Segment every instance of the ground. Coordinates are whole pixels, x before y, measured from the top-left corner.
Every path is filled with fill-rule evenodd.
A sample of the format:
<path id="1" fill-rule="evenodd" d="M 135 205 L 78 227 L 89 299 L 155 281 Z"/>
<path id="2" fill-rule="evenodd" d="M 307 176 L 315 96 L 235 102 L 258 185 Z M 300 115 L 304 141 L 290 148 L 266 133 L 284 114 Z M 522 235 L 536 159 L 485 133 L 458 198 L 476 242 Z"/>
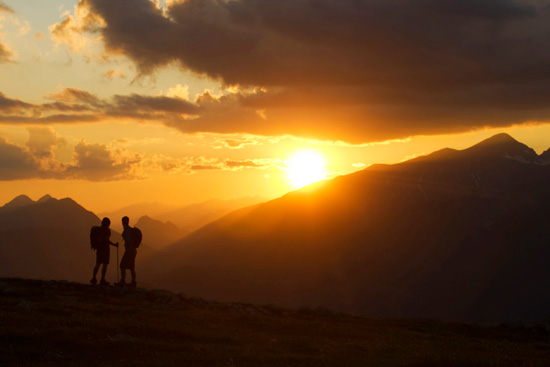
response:
<path id="1" fill-rule="evenodd" d="M 288 310 L 274 306 L 261 306 L 245 304 L 225 304 L 186 297 L 166 291 L 93 286 L 67 282 L 12 279 L 0 279 L 0 366 L 255 366 L 527 366 L 548 366 L 550 359 L 550 336 L 544 327 L 525 327 L 521 325 L 479 326 L 427 320 L 404 320 L 370 319 L 344 315 L 321 309 Z"/>

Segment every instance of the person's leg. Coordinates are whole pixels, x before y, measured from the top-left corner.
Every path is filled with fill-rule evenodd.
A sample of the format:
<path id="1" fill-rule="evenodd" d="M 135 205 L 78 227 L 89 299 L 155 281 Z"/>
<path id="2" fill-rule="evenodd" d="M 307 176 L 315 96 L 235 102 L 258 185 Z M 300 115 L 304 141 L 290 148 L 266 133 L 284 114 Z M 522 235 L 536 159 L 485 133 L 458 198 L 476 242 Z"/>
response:
<path id="1" fill-rule="evenodd" d="M 106 281 L 105 278 L 107 271 L 107 264 L 104 263 L 102 269 L 102 276 L 101 280 L 103 281 Z"/>
<path id="2" fill-rule="evenodd" d="M 125 282 L 126 274 L 126 270 L 125 268 L 121 268 L 121 284 L 124 284 Z"/>
<path id="3" fill-rule="evenodd" d="M 136 283 L 136 273 L 134 268 L 131 269 L 132 283 Z"/>
<path id="4" fill-rule="evenodd" d="M 99 270 L 100 264 L 101 263 L 96 263 L 96 264 L 93 269 L 93 277 L 90 282 L 93 284 L 96 284 L 97 282 L 96 278 L 98 270 Z"/>
<path id="5" fill-rule="evenodd" d="M 101 264 L 100 263 L 96 263 L 95 267 L 93 269 L 93 278 L 95 279 L 97 275 L 97 273 Z"/>

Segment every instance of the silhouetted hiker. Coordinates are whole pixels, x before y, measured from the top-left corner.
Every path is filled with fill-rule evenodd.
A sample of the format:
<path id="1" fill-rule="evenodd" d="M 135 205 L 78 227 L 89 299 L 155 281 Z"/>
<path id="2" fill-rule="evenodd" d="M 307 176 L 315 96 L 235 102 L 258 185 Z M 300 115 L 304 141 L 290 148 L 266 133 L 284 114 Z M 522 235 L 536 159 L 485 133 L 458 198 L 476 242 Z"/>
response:
<path id="1" fill-rule="evenodd" d="M 102 222 L 100 227 L 94 226 L 91 231 L 90 237 L 92 244 L 92 248 L 96 250 L 96 264 L 93 270 L 93 277 L 90 281 L 91 284 L 96 285 L 97 283 L 96 276 L 101 264 L 103 265 L 101 277 L 100 285 L 110 285 L 105 279 L 105 277 L 110 258 L 110 245 L 118 247 L 118 242 L 114 243 L 110 241 L 111 231 L 109 227 L 111 222 L 110 222 L 109 218 L 103 218 Z"/>
<path id="2" fill-rule="evenodd" d="M 141 232 L 138 228 L 129 226 L 129 218 L 126 216 L 122 218 L 123 229 L 124 228 L 122 235 L 125 243 L 125 252 L 120 263 L 121 275 L 121 279 L 118 285 L 121 286 L 126 286 L 126 269 L 130 270 L 132 281 L 129 285 L 133 287 L 137 285 L 136 281 L 135 260 L 137 253 L 137 248 L 141 245 L 142 236 Z"/>

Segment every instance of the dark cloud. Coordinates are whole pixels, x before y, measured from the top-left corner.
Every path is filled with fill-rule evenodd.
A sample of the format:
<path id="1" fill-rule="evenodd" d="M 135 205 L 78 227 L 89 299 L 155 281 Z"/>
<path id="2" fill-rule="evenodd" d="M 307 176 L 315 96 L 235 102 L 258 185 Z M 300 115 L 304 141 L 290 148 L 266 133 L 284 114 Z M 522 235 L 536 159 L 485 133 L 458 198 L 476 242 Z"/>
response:
<path id="1" fill-rule="evenodd" d="M 2 93 L 0 91 L 0 111 L 10 111 L 15 110 L 26 109 L 32 107 L 32 105 L 28 103 L 26 103 L 16 99 L 11 99 L 7 97 Z"/>
<path id="2" fill-rule="evenodd" d="M 10 99 L 0 92 L 0 112 L 7 112 L 0 115 L 0 123 L 11 124 L 66 124 L 99 122 L 114 118 L 134 119 L 140 121 L 158 121 L 166 123 L 199 113 L 199 106 L 180 98 L 160 96 L 146 96 L 135 94 L 127 96 L 116 95 L 108 100 L 102 100 L 88 92 L 73 88 L 67 88 L 59 93 L 50 95 L 46 97 L 55 101 L 50 103 L 36 104 L 27 103 L 16 99 Z"/>
<path id="3" fill-rule="evenodd" d="M 69 102 L 80 102 L 88 104 L 95 105 L 99 102 L 99 98 L 91 93 L 75 88 L 64 88 L 61 92 L 49 95 L 48 98 L 58 101 Z"/>
<path id="4" fill-rule="evenodd" d="M 9 124 L 36 125 L 63 124 L 88 123 L 99 122 L 104 120 L 101 115 L 83 114 L 55 114 L 43 116 L 38 108 L 29 112 L 36 113 L 32 116 L 12 115 L 0 115 L 0 123 Z"/>
<path id="5" fill-rule="evenodd" d="M 183 114 L 193 114 L 198 112 L 197 106 L 183 99 L 161 96 L 144 96 L 136 94 L 133 94 L 129 96 L 114 95 L 114 103 L 110 107 L 110 111 L 116 111 L 120 112 L 124 111 L 157 112 L 161 112 Z"/>
<path id="6" fill-rule="evenodd" d="M 87 105 L 81 104 L 71 103 L 57 102 L 52 103 L 47 103 L 40 105 L 40 109 L 44 111 L 48 111 L 53 110 L 64 112 L 78 112 L 93 111 L 93 108 Z"/>
<path id="7" fill-rule="evenodd" d="M 270 134 L 289 133 L 353 141 L 368 141 L 419 134 L 462 131 L 484 126 L 503 126 L 531 121 L 548 122 L 550 117 L 547 101 L 550 96 L 550 11 L 545 2 L 534 0 L 449 1 L 433 0 L 404 1 L 368 0 L 190 0 L 174 2 L 165 13 L 149 0 L 135 0 L 131 2 L 104 0 L 80 0 L 79 6 L 88 8 L 93 16 L 104 21 L 95 23 L 94 30 L 101 33 L 107 50 L 128 55 L 143 73 L 149 73 L 159 67 L 177 61 L 185 68 L 232 85 L 265 87 L 268 92 L 253 100 L 247 96 L 221 100 L 214 109 L 201 111 L 200 119 L 191 121 L 174 119 L 170 124 L 184 131 L 242 132 Z M 230 116 L 223 116 L 220 111 L 231 112 Z"/>

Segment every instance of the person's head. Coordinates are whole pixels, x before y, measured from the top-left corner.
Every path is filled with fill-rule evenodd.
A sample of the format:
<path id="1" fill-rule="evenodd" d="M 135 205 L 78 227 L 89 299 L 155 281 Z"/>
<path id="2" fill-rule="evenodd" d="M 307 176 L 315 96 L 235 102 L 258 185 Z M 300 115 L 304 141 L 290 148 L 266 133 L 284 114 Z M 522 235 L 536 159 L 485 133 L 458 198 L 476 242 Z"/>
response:
<path id="1" fill-rule="evenodd" d="M 129 217 L 125 216 L 122 219 L 122 223 L 124 227 L 130 226 L 129 225 Z"/>
<path id="2" fill-rule="evenodd" d="M 103 227 L 109 227 L 111 222 L 109 218 L 105 217 L 106 218 L 103 218 L 101 225 Z"/>

